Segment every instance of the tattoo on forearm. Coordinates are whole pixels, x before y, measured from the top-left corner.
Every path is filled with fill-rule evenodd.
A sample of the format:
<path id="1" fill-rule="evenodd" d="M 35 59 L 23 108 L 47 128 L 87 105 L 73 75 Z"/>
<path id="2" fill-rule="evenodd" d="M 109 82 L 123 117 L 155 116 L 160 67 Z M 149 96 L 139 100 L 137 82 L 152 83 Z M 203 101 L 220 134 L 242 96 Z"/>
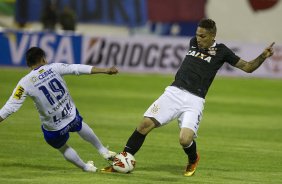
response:
<path id="1" fill-rule="evenodd" d="M 265 60 L 267 58 L 263 57 L 262 53 L 261 55 L 259 55 L 254 61 L 253 59 L 252 66 L 253 71 L 254 70 L 258 68 Z"/>
<path id="2" fill-rule="evenodd" d="M 264 62 L 266 58 L 261 54 L 262 55 L 259 55 L 257 59 L 258 59 L 258 61 L 260 64 Z"/>

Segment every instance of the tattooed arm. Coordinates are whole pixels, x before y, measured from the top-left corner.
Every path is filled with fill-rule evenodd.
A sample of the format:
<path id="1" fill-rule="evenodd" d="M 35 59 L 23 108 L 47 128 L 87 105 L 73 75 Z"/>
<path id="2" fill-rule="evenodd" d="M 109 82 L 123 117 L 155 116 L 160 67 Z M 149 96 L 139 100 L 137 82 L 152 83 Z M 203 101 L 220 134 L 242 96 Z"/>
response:
<path id="1" fill-rule="evenodd" d="M 265 49 L 257 58 L 253 60 L 248 62 L 241 59 L 239 60 L 235 66 L 236 67 L 248 73 L 252 73 L 254 71 L 269 57 L 273 55 L 273 46 L 275 43 L 273 42 L 270 46 Z"/>

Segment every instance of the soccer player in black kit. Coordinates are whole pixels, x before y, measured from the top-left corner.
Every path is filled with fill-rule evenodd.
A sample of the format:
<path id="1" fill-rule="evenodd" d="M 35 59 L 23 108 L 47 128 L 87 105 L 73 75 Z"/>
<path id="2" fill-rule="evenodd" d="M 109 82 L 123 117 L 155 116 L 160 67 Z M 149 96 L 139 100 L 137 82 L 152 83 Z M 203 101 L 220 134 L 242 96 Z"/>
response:
<path id="1" fill-rule="evenodd" d="M 179 69 L 176 74 L 174 82 L 166 88 L 164 92 L 148 109 L 144 114 L 144 117 L 141 123 L 129 138 L 123 151 L 129 152 L 133 155 L 140 149 L 148 133 L 155 128 L 165 125 L 173 120 L 177 118 L 180 127 L 179 142 L 188 157 L 188 163 L 185 171 L 184 172 L 184 176 L 191 176 L 195 173 L 200 157 L 198 152 L 197 152 L 195 140 L 204 108 L 205 97 L 212 82 L 217 72 L 225 62 L 248 73 L 255 71 L 265 60 L 267 58 L 273 55 L 273 43 L 268 47 L 256 58 L 250 62 L 245 61 L 238 56 L 225 45 L 221 43 L 216 43 L 215 39 L 216 35 L 216 23 L 210 19 L 203 19 L 199 22 L 196 33 L 196 36 L 191 39 L 189 49 Z M 105 172 L 114 172 L 114 169 L 110 166 L 101 170 Z"/>

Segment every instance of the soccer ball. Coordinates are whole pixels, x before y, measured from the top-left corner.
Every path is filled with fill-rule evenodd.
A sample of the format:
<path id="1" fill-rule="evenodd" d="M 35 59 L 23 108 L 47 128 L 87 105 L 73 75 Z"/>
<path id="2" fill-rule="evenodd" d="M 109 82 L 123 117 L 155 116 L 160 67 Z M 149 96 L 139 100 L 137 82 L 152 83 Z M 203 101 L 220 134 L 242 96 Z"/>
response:
<path id="1" fill-rule="evenodd" d="M 113 168 L 117 171 L 123 173 L 130 173 L 135 167 L 136 162 L 134 156 L 131 154 L 127 152 L 122 152 L 118 154 L 117 154 L 114 159 L 113 162 Z"/>

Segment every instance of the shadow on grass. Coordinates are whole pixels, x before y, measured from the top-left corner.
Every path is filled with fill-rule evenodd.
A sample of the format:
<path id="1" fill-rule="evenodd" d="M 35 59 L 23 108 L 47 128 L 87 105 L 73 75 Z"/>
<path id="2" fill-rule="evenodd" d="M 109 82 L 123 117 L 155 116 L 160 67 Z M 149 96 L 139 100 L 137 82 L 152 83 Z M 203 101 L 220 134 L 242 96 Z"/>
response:
<path id="1" fill-rule="evenodd" d="M 160 164 L 158 165 L 154 165 L 149 167 L 141 166 L 136 169 L 141 170 L 143 170 L 147 172 L 147 171 L 152 172 L 165 172 L 169 173 L 173 175 L 182 175 L 184 171 L 185 167 L 184 165 L 180 165 L 166 164 Z"/>
<path id="2" fill-rule="evenodd" d="M 66 170 L 66 167 L 63 167 L 48 165 L 33 164 L 27 163 L 3 163 L 0 165 L 6 168 L 13 167 L 21 168 L 25 168 L 41 170 L 47 171 L 62 170 Z"/>

